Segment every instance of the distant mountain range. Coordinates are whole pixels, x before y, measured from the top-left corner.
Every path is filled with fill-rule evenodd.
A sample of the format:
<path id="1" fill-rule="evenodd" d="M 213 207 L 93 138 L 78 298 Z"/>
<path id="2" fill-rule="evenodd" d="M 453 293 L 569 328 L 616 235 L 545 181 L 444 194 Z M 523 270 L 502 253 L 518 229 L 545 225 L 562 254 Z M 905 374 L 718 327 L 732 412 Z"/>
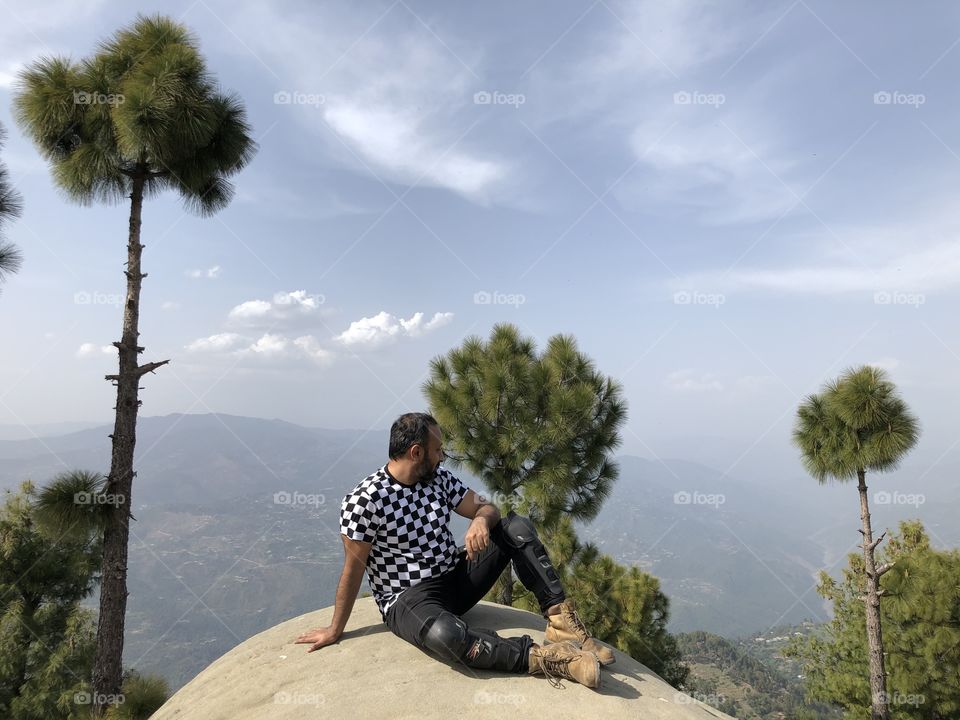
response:
<path id="1" fill-rule="evenodd" d="M 138 428 L 130 558 L 130 590 L 124 664 L 165 675 L 176 689 L 224 652 L 253 634 L 289 618 L 332 603 L 343 557 L 338 530 L 339 502 L 346 492 L 386 460 L 387 431 L 312 429 L 277 420 L 207 414 L 140 418 Z M 805 620 L 822 621 L 827 615 L 813 587 L 816 571 L 833 566 L 835 575 L 858 540 L 859 512 L 854 486 L 819 486 L 799 468 L 771 468 L 769 483 L 744 483 L 717 470 L 692 462 L 621 456 L 620 477 L 598 516 L 579 531 L 619 561 L 635 564 L 659 577 L 671 603 L 671 631 L 704 630 L 731 638 Z M 0 441 L 0 488 L 13 488 L 28 477 L 40 485 L 67 469 L 105 470 L 110 455 L 109 425 L 49 437 Z M 937 544 L 960 545 L 960 527 L 955 522 L 960 503 L 954 468 L 942 467 L 923 478 L 924 505 L 874 504 L 874 527 L 894 527 L 900 517 L 921 517 Z M 897 475 L 873 479 L 870 492 L 888 492 L 895 500 L 899 482 L 921 473 L 905 469 Z M 453 530 L 462 536 L 467 522 L 455 517 Z M 467 484 L 482 489 L 467 473 L 459 473 Z"/>

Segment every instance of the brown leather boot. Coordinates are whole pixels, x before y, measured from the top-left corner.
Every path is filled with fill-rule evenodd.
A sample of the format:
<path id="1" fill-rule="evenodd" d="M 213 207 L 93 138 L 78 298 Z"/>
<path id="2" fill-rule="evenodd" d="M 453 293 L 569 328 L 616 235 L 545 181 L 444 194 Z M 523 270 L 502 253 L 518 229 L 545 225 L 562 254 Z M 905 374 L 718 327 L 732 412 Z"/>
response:
<path id="1" fill-rule="evenodd" d="M 572 680 L 594 689 L 600 685 L 600 662 L 593 653 L 584 651 L 571 642 L 560 642 L 546 646 L 532 645 L 529 656 L 529 674 L 544 674 L 555 688 L 563 688 L 560 678 Z"/>
<path id="2" fill-rule="evenodd" d="M 595 639 L 591 637 L 577 613 L 574 601 L 568 599 L 560 605 L 560 613 L 547 617 L 548 623 L 545 634 L 545 645 L 558 642 L 569 641 L 579 644 L 583 650 L 596 654 L 601 664 L 606 665 L 612 664 L 616 659 L 611 649 L 601 644 Z"/>

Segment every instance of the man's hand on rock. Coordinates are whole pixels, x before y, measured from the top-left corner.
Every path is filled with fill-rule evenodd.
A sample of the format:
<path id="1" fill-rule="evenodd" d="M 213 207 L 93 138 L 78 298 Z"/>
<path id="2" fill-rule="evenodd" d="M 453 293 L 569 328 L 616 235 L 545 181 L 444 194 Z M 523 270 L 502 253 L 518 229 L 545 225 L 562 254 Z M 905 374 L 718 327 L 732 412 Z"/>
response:
<path id="1" fill-rule="evenodd" d="M 307 643 L 313 644 L 307 652 L 312 652 L 325 646 L 333 644 L 340 638 L 333 625 L 313 630 L 298 637 L 295 641 L 296 644 Z"/>
<path id="2" fill-rule="evenodd" d="M 484 550 L 489 545 L 490 537 L 490 531 L 487 519 L 481 516 L 477 516 L 472 521 L 465 536 L 465 546 L 467 553 L 468 560 L 473 561 L 474 557 Z"/>

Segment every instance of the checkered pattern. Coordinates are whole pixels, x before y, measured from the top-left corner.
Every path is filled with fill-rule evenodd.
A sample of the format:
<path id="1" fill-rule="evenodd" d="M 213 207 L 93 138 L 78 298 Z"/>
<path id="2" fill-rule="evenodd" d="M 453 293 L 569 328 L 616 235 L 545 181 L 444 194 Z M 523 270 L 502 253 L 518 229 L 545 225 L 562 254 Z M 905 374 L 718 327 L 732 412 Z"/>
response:
<path id="1" fill-rule="evenodd" d="M 426 579 L 443 574 L 454 566 L 457 546 L 448 527 L 451 512 L 462 500 L 468 490 L 458 478 L 441 466 L 431 481 L 421 482 L 414 486 L 405 486 L 389 475 L 385 465 L 362 481 L 342 500 L 340 522 L 341 533 L 352 540 L 373 543 L 367 564 L 367 573 L 374 598 L 384 618 L 400 592 Z"/>

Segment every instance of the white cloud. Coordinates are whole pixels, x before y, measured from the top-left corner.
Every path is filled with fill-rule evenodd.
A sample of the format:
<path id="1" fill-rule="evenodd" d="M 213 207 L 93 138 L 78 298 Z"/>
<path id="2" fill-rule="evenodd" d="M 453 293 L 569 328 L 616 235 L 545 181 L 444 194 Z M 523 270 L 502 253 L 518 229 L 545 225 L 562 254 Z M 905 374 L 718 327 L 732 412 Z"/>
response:
<path id="1" fill-rule="evenodd" d="M 186 275 L 193 279 L 217 279 L 221 274 L 221 268 L 218 264 L 205 270 L 201 269 L 186 270 Z"/>
<path id="2" fill-rule="evenodd" d="M 374 173 L 388 181 L 445 188 L 482 203 L 487 201 L 511 174 L 510 164 L 487 151 L 471 149 L 476 139 L 464 134 L 479 117 L 473 98 L 477 78 L 471 68 L 479 65 L 479 53 L 448 28 L 441 29 L 447 47 L 404 6 L 385 10 L 378 6 L 351 6 L 348 12 L 335 5 L 311 6 L 309 19 L 265 5 L 244 6 L 228 22 L 284 80 L 278 81 L 274 91 L 323 97 L 314 104 L 278 104 L 277 116 L 299 120 L 327 146 L 326 157 L 361 174 Z"/>
<path id="3" fill-rule="evenodd" d="M 306 335 L 295 338 L 293 342 L 296 347 L 313 360 L 322 364 L 327 364 L 333 361 L 335 354 L 332 352 L 319 346 L 319 342 L 312 336 Z"/>
<path id="4" fill-rule="evenodd" d="M 335 358 L 335 353 L 320 346 L 319 342 L 313 335 L 304 335 L 291 339 L 285 335 L 274 333 L 265 333 L 255 340 L 239 334 L 227 332 L 197 339 L 185 347 L 191 352 L 240 356 L 261 362 L 265 360 L 287 360 L 301 358 L 306 358 L 318 364 L 330 364 Z"/>
<path id="5" fill-rule="evenodd" d="M 405 178 L 409 183 L 422 177 L 421 184 L 447 188 L 468 196 L 481 196 L 486 189 L 505 176 L 506 168 L 502 163 L 456 150 L 449 150 L 426 130 L 424 116 L 420 113 L 402 108 L 366 107 L 357 103 L 346 101 L 337 103 L 327 111 L 326 118 L 332 128 L 354 145 L 356 150 L 376 166 L 386 170 L 393 176 Z"/>
<path id="6" fill-rule="evenodd" d="M 256 319 L 261 319 L 267 316 L 272 308 L 271 302 L 260 300 L 251 300 L 240 304 L 231 309 L 228 318 L 235 321 L 244 321 Z"/>
<path id="7" fill-rule="evenodd" d="M 290 342 L 281 335 L 266 333 L 247 349 L 247 351 L 267 357 L 283 355 L 286 351 Z"/>
<path id="8" fill-rule="evenodd" d="M 224 352 L 236 349 L 240 345 L 248 341 L 248 339 L 236 333 L 228 333 L 215 334 L 205 338 L 201 338 L 194 341 L 187 345 L 186 349 L 191 352 Z"/>
<path id="9" fill-rule="evenodd" d="M 168 311 L 178 310 L 182 307 L 180 304 L 174 301 L 166 301 L 161 304 L 161 310 Z"/>
<path id="10" fill-rule="evenodd" d="M 101 354 L 115 354 L 117 351 L 115 347 L 109 345 L 105 346 L 99 346 L 94 343 L 82 343 L 76 352 L 76 356 L 80 358 L 90 357 Z"/>
<path id="11" fill-rule="evenodd" d="M 712 373 L 703 373 L 690 369 L 679 369 L 668 374 L 665 380 L 666 387 L 674 391 L 689 392 L 722 391 L 724 386 Z"/>
<path id="12" fill-rule="evenodd" d="M 453 317 L 453 312 L 436 312 L 429 321 L 424 322 L 424 314 L 419 311 L 408 319 L 399 318 L 382 310 L 376 316 L 362 318 L 351 323 L 348 329 L 335 337 L 336 341 L 348 347 L 378 347 L 392 342 L 401 337 L 419 337 L 449 323 Z"/>
<path id="13" fill-rule="evenodd" d="M 244 302 L 232 308 L 228 315 L 228 322 L 234 325 L 249 326 L 275 326 L 279 324 L 300 324 L 316 321 L 329 313 L 324 309 L 325 297 L 319 294 L 309 294 L 304 289 L 290 292 L 277 292 L 270 301 L 257 299 Z"/>

